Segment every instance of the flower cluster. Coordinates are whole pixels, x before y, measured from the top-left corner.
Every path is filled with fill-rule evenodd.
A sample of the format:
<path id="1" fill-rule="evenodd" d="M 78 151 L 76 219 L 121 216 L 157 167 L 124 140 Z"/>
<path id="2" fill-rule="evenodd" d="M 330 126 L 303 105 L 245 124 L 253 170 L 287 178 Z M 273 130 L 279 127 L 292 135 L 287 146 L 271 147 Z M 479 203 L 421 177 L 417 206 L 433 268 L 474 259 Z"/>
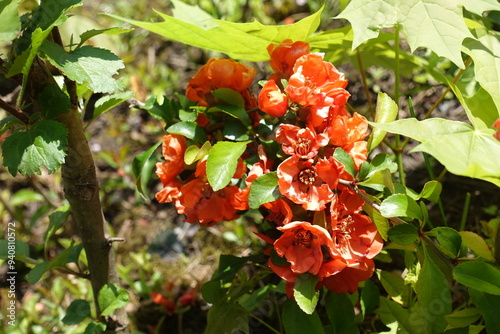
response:
<path id="1" fill-rule="evenodd" d="M 203 66 L 188 84 L 186 96 L 208 110 L 199 114 L 196 121 L 204 130 L 210 146 L 223 139 L 224 133 L 219 130 L 229 115 L 208 112 L 226 102 L 216 97 L 215 90 L 226 88 L 240 94 L 251 123 L 246 135 L 250 139 L 246 151 L 239 159 L 230 183 L 215 192 L 207 177 L 207 155 L 202 154 L 197 161 L 188 167 L 184 161 L 188 140 L 181 134 L 169 134 L 164 137 L 163 148 L 164 162 L 158 162 L 156 172 L 164 187 L 155 196 L 160 203 L 173 202 L 179 213 L 186 215 L 186 222 L 210 225 L 220 221 L 235 219 L 249 208 L 249 195 L 256 179 L 269 173 L 275 173 L 278 180 L 276 186 L 280 196 L 274 200 L 264 201 L 259 208 L 267 222 L 258 235 L 273 246 L 268 250 L 270 268 L 286 282 L 290 293 L 297 276 L 308 273 L 318 277 L 318 289 L 323 286 L 338 293 L 356 291 L 359 282 L 368 279 L 374 271 L 373 257 L 379 253 L 383 244 L 375 226 L 368 216 L 361 213 L 364 201 L 351 185 L 355 181 L 351 171 L 336 159 L 337 153 L 352 160 L 351 169 L 358 170 L 367 157 L 367 144 L 365 140 L 368 130 L 366 119 L 358 114 L 351 115 L 346 108 L 348 97 L 346 77 L 330 63 L 323 60 L 323 54 L 310 52 L 308 43 L 287 41 L 269 46 L 270 64 L 274 72 L 265 83 L 256 99 L 249 88 L 255 76 L 255 70 L 228 59 L 213 59 Z M 270 128 L 272 133 L 263 135 L 262 130 Z M 200 153 L 204 149 L 197 144 Z"/>

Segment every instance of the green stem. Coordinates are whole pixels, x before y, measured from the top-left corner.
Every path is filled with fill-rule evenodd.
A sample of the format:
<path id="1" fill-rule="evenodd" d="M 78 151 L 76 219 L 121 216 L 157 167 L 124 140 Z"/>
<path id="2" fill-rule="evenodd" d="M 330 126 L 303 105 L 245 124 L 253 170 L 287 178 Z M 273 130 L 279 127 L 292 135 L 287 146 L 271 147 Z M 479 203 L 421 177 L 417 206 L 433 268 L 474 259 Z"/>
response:
<path id="1" fill-rule="evenodd" d="M 463 212 L 462 213 L 460 224 L 460 228 L 459 231 L 464 231 L 467 220 L 468 213 L 469 211 L 471 195 L 470 192 L 467 192 L 466 195 Z"/>
<path id="2" fill-rule="evenodd" d="M 400 31 L 397 27 L 395 30 L 395 46 L 394 44 L 395 50 L 395 85 L 394 98 L 397 105 L 399 106 L 400 90 L 400 58 L 399 60 L 400 54 L 400 40 L 399 35 Z"/>
<path id="3" fill-rule="evenodd" d="M 361 75 L 364 91 L 366 96 L 369 109 L 372 119 L 373 121 L 375 118 L 375 111 L 373 107 L 373 103 L 371 97 L 368 86 L 364 69 L 362 60 L 359 49 L 358 47 L 356 50 L 357 59 L 359 67 L 359 71 Z"/>

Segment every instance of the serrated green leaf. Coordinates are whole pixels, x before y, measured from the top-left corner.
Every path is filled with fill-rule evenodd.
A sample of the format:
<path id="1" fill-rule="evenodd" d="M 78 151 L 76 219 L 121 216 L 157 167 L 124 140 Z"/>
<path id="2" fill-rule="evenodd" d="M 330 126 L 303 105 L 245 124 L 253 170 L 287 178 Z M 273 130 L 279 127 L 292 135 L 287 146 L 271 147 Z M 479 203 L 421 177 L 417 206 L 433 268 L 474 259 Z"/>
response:
<path id="1" fill-rule="evenodd" d="M 98 296 L 98 303 L 101 310 L 101 316 L 107 316 L 113 313 L 116 309 L 124 307 L 127 303 L 129 299 L 129 293 L 124 289 L 119 288 L 116 284 L 106 284 L 100 289 Z"/>
<path id="2" fill-rule="evenodd" d="M 217 303 L 209 309 L 207 317 L 207 326 L 204 333 L 208 334 L 232 333 L 235 330 L 239 330 L 247 334 L 249 333 L 248 311 L 237 303 L 230 303 L 223 301 L 225 302 Z"/>
<path id="3" fill-rule="evenodd" d="M 124 68 L 123 61 L 111 51 L 91 46 L 83 46 L 67 53 L 60 45 L 46 40 L 42 45 L 41 50 L 45 55 L 52 65 L 58 68 L 69 78 L 80 84 L 87 83 L 89 88 L 94 92 L 109 93 L 113 93 L 122 89 L 123 85 L 113 77 L 118 74 L 118 70 Z"/>
<path id="4" fill-rule="evenodd" d="M 259 208 L 263 204 L 274 201 L 281 197 L 278 186 L 278 178 L 276 172 L 271 172 L 261 176 L 254 181 L 251 186 L 248 200 L 250 208 L 255 209 Z"/>
<path id="5" fill-rule="evenodd" d="M 0 16 L 2 19 L 2 23 L 0 26 L 0 42 L 6 42 L 10 41 L 16 37 L 21 28 L 21 23 L 19 18 L 18 7 L 20 0 L 5 0 L 0 2 Z"/>
<path id="6" fill-rule="evenodd" d="M 209 183 L 215 192 L 227 186 L 236 171 L 238 160 L 245 150 L 249 142 L 232 142 L 220 141 L 214 145 L 210 151 L 208 157 L 206 170 Z"/>
<path id="7" fill-rule="evenodd" d="M 449 257 L 455 259 L 459 254 L 461 249 L 462 243 L 462 238 L 455 229 L 447 227 L 437 227 L 432 230 L 432 232 L 436 232 L 440 250 Z"/>
<path id="8" fill-rule="evenodd" d="M 67 325 L 75 325 L 80 323 L 88 317 L 91 317 L 90 304 L 87 300 L 77 299 L 73 300 L 66 310 L 66 315 L 63 317 L 62 322 Z"/>
<path id="9" fill-rule="evenodd" d="M 470 231 L 461 231 L 458 232 L 462 239 L 462 244 L 471 250 L 477 255 L 487 260 L 491 261 L 495 261 L 491 251 L 488 245 L 484 239 L 475 233 Z"/>
<path id="10" fill-rule="evenodd" d="M 203 129 L 195 122 L 178 122 L 167 128 L 167 132 L 174 134 L 182 135 L 189 139 L 195 140 L 199 142 L 205 142 L 208 140 L 206 135 Z"/>
<path id="11" fill-rule="evenodd" d="M 453 269 L 453 276 L 456 281 L 466 286 L 489 294 L 500 295 L 500 270 L 498 267 L 482 261 L 468 261 L 460 264 Z"/>
<path id="12" fill-rule="evenodd" d="M 69 112 L 70 106 L 70 99 L 58 86 L 54 85 L 47 85 L 38 95 L 37 99 L 40 105 L 44 119 L 55 119 L 61 114 Z"/>
<path id="13" fill-rule="evenodd" d="M 500 308 L 500 297 L 481 292 L 474 289 L 469 289 L 469 294 L 471 297 L 472 301 L 480 310 L 485 322 L 486 326 L 486 333 L 491 334 L 498 334 L 500 331 L 500 318 L 498 315 L 498 311 Z"/>
<path id="14" fill-rule="evenodd" d="M 143 28 L 172 40 L 197 47 L 225 53 L 234 59 L 243 59 L 251 61 L 264 61 L 270 59 L 266 49 L 270 42 L 278 43 L 285 39 L 301 40 L 305 41 L 318 28 L 320 21 L 320 16 L 323 6 L 319 11 L 293 24 L 284 26 L 266 26 L 256 21 L 249 23 L 234 23 L 218 20 L 211 21 L 215 27 L 207 29 L 198 26 L 161 13 L 157 12 L 164 21 L 156 23 L 144 22 L 107 14 L 112 17 Z M 208 20 L 202 17 L 203 22 Z"/>
<path id="15" fill-rule="evenodd" d="M 318 281 L 318 276 L 307 273 L 303 273 L 298 275 L 295 280 L 294 289 L 294 297 L 297 303 L 301 310 L 307 314 L 311 315 L 315 310 L 319 297 L 319 292 L 315 288 Z"/>
<path id="16" fill-rule="evenodd" d="M 377 100 L 375 118 L 374 123 L 385 123 L 394 121 L 397 117 L 398 113 L 398 107 L 396 103 L 385 93 L 379 92 Z M 380 129 L 375 128 L 370 135 L 368 142 L 368 152 L 370 152 L 381 143 L 387 132 Z"/>
<path id="17" fill-rule="evenodd" d="M 418 276 L 418 280 L 416 286 L 416 291 L 418 299 L 418 303 L 420 311 L 425 322 L 425 329 L 426 333 L 442 333 L 446 326 L 445 316 L 451 312 L 451 296 L 448 281 L 438 267 L 429 253 L 431 250 L 424 248 L 425 254 L 423 264 Z"/>
<path id="18" fill-rule="evenodd" d="M 406 119 L 384 124 L 369 123 L 374 126 L 390 132 L 407 136 L 422 142 L 410 152 L 421 151 L 426 152 L 432 155 L 452 173 L 459 175 L 482 179 L 500 186 L 500 170 L 497 159 L 500 155 L 500 142 L 493 137 L 494 130 L 485 128 L 475 129 L 466 123 L 436 118 L 419 121 L 412 119 Z"/>
<path id="19" fill-rule="evenodd" d="M 171 1 L 174 6 L 172 10 L 173 17 L 177 19 L 194 25 L 206 30 L 219 26 L 214 22 L 215 19 L 209 14 L 196 5 L 189 5 L 181 1 L 177 0 L 173 0 Z"/>
<path id="20" fill-rule="evenodd" d="M 354 49 L 367 40 L 377 37 L 381 29 L 386 28 L 398 27 L 408 42 L 412 51 L 420 47 L 426 47 L 438 54 L 449 59 L 460 67 L 464 67 L 461 55 L 461 47 L 464 39 L 472 36 L 464 23 L 462 11 L 455 0 L 442 1 L 432 0 L 374 0 L 370 1 L 358 0 L 353 0 L 337 18 L 344 18 L 350 21 L 354 31 L 354 39 L 352 47 Z"/>
<path id="21" fill-rule="evenodd" d="M 418 197 L 427 199 L 435 203 L 439 202 L 440 193 L 441 195 L 442 186 L 440 182 L 436 181 L 432 180 L 434 181 L 429 181 L 425 183 L 423 189 Z"/>
<path id="22" fill-rule="evenodd" d="M 474 323 L 481 318 L 481 314 L 479 309 L 474 307 L 469 307 L 445 316 L 446 323 L 452 327 L 459 328 L 468 326 Z"/>
<path id="23" fill-rule="evenodd" d="M 96 101 L 94 110 L 93 119 L 94 119 L 113 108 L 133 97 L 134 93 L 130 91 L 123 92 L 117 93 L 110 95 L 106 95 L 100 98 Z"/>
<path id="24" fill-rule="evenodd" d="M 32 125 L 27 131 L 21 132 L 17 132 L 6 138 L 2 145 L 3 165 L 7 167 L 10 173 L 15 176 L 18 173 L 32 175 L 36 173 L 41 173 L 40 167 L 45 166 L 50 173 L 54 173 L 64 161 L 65 153 L 67 142 L 66 136 L 67 130 L 63 124 L 52 120 L 43 120 Z"/>
<path id="25" fill-rule="evenodd" d="M 381 215 L 387 218 L 396 217 L 408 217 L 417 219 L 422 220 L 422 213 L 420 208 L 418 204 L 412 198 L 405 194 L 394 194 L 385 199 L 382 203 L 380 207 L 380 211 Z"/>
<path id="26" fill-rule="evenodd" d="M 120 28 L 114 27 L 116 28 L 98 29 L 93 29 L 86 31 L 80 35 L 80 42 L 78 46 L 78 47 L 82 46 L 85 42 L 91 38 L 102 34 L 111 35 L 116 35 L 133 31 L 134 30 L 133 28 L 129 29 Z"/>
<path id="27" fill-rule="evenodd" d="M 287 299 L 284 305 L 283 310 L 283 319 L 288 319 L 282 323 L 287 334 L 302 334 L 306 333 L 323 334 L 325 333 L 319 316 L 317 312 L 315 311 L 310 315 L 303 312 L 299 307 L 295 301 L 291 299 Z"/>
<path id="28" fill-rule="evenodd" d="M 156 149 L 161 145 L 163 141 L 159 141 L 154 145 L 146 151 L 142 153 L 135 157 L 132 163 L 132 171 L 135 181 L 136 187 L 139 192 L 142 196 L 146 197 L 142 188 L 142 181 L 141 183 L 142 175 L 142 171 L 147 162 L 151 157 Z"/>
<path id="29" fill-rule="evenodd" d="M 408 245 L 412 244 L 417 241 L 419 237 L 417 228 L 411 224 L 400 224 L 396 225 L 389 229 L 388 236 L 390 240 L 402 245 Z"/>

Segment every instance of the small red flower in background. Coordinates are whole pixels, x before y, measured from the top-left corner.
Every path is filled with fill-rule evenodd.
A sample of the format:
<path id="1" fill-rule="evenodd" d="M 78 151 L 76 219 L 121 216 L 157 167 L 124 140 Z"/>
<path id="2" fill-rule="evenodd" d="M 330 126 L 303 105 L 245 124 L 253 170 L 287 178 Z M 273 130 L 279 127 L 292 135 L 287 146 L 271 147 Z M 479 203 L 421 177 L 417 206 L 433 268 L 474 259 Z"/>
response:
<path id="1" fill-rule="evenodd" d="M 492 126 L 493 127 L 497 129 L 497 130 L 494 135 L 495 138 L 500 141 L 500 118 L 498 118 L 494 123 Z"/>
<path id="2" fill-rule="evenodd" d="M 288 98 L 282 93 L 280 89 L 276 84 L 274 80 L 271 79 L 266 82 L 261 91 L 258 98 L 258 103 L 259 109 L 273 117 L 279 117 L 283 116 L 286 112 L 288 108 Z"/>
<path id="3" fill-rule="evenodd" d="M 199 70 L 191 79 L 188 84 L 186 90 L 186 94 L 187 98 L 198 103 L 198 105 L 208 107 L 218 104 L 211 92 L 220 88 L 228 88 L 240 93 L 245 100 L 247 109 L 255 107 L 255 98 L 247 90 L 252 83 L 256 73 L 256 70 L 230 59 L 216 58 L 212 58 L 203 66 Z"/>

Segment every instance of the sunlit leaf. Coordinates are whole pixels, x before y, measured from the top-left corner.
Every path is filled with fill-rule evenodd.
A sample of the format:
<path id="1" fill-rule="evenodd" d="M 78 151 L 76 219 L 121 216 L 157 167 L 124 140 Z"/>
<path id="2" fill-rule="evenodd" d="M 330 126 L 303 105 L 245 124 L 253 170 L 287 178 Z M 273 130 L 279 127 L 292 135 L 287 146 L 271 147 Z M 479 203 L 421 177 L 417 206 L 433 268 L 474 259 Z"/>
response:
<path id="1" fill-rule="evenodd" d="M 491 333 L 498 334 L 500 327 L 500 318 L 498 315 L 498 311 L 500 308 L 500 296 L 491 295 L 486 293 L 481 292 L 474 289 L 469 289 L 469 294 L 471 297 L 472 301 L 480 310 L 485 322 L 486 326 L 486 332 Z"/>
<path id="2" fill-rule="evenodd" d="M 489 294 L 500 295 L 500 270 L 498 267 L 488 263 L 480 261 L 470 261 L 459 264 L 453 271 L 453 277 L 460 283 L 466 286 Z"/>
<path id="3" fill-rule="evenodd" d="M 380 207 L 380 212 L 383 216 L 387 218 L 396 217 L 407 217 L 416 218 L 422 220 L 422 212 L 418 204 L 412 198 L 405 194 L 395 194 L 386 198 L 382 203 Z"/>
<path id="4" fill-rule="evenodd" d="M 248 200 L 250 208 L 257 209 L 263 204 L 276 200 L 281 196 L 278 186 L 278 178 L 275 172 L 271 172 L 261 176 L 254 181 L 251 186 Z"/>
<path id="5" fill-rule="evenodd" d="M 21 1 L 19 0 L 5 0 L 0 2 L 0 16 L 2 19 L 2 23 L 0 26 L 0 42 L 5 42 L 10 41 L 16 37 L 21 28 L 21 22 L 19 18 L 18 5 Z"/>
<path id="6" fill-rule="evenodd" d="M 315 310 L 319 297 L 319 292 L 315 288 L 318 281 L 318 277 L 314 275 L 308 273 L 304 273 L 297 276 L 295 280 L 294 289 L 294 297 L 301 310 L 307 314 L 311 315 Z"/>
<path id="7" fill-rule="evenodd" d="M 106 284 L 100 289 L 98 297 L 98 303 L 101 310 L 101 316 L 107 316 L 113 313 L 116 309 L 124 307 L 127 303 L 129 299 L 129 293 L 124 289 L 119 288 L 116 284 Z"/>
<path id="8" fill-rule="evenodd" d="M 445 316 L 446 321 L 450 326 L 459 328 L 468 326 L 474 323 L 481 318 L 481 314 L 479 308 L 469 307 Z"/>
<path id="9" fill-rule="evenodd" d="M 377 123 L 385 123 L 394 121 L 397 117 L 398 113 L 398 107 L 396 103 L 385 93 L 379 92 L 378 95 L 376 107 L 375 120 L 373 120 Z M 368 143 L 368 151 L 371 152 L 374 148 L 380 144 L 386 135 L 386 131 L 380 130 L 382 129 L 375 128 L 370 135 Z"/>
<path id="10" fill-rule="evenodd" d="M 388 236 L 390 240 L 402 245 L 409 245 L 414 243 L 418 238 L 418 230 L 414 225 L 410 224 L 400 224 L 396 225 L 389 229 Z"/>
<path id="11" fill-rule="evenodd" d="M 491 261 L 495 261 L 491 251 L 488 245 L 484 239 L 475 233 L 470 231 L 461 231 L 457 233 L 459 233 L 462 238 L 462 242 L 464 246 L 468 248 L 472 251 L 477 255 L 487 260 Z"/>
<path id="12" fill-rule="evenodd" d="M 236 171 L 238 160 L 245 150 L 248 142 L 230 142 L 220 141 L 212 147 L 209 153 L 207 163 L 207 174 L 208 180 L 214 191 L 219 190 L 227 186 Z"/>
<path id="13" fill-rule="evenodd" d="M 295 301 L 291 299 L 287 299 L 283 307 L 283 319 L 288 319 L 282 323 L 287 334 L 302 334 L 306 333 L 323 334 L 325 333 L 319 316 L 317 312 L 315 311 L 310 315 L 303 312 L 299 307 Z"/>

